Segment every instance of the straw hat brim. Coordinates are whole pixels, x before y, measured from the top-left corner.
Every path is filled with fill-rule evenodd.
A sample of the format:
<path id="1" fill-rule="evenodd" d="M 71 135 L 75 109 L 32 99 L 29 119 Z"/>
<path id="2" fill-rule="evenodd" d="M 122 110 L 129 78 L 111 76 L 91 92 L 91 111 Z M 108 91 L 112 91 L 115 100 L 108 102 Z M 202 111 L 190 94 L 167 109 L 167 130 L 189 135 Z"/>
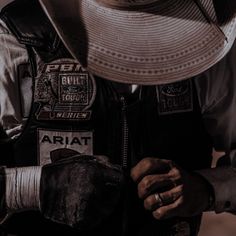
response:
<path id="1" fill-rule="evenodd" d="M 92 73 L 103 78 L 119 82 L 128 83 L 149 85 L 173 82 L 189 78 L 198 74 L 206 70 L 220 60 L 230 49 L 235 39 L 236 33 L 236 20 L 234 18 L 220 28 L 216 24 L 216 19 L 215 12 L 212 0 L 200 0 L 205 11 L 213 22 L 209 22 L 194 0 L 159 0 L 152 4 L 135 9 L 121 9 L 107 6 L 95 0 L 75 0 L 71 1 L 59 0 L 40 0 L 42 6 L 63 41 L 73 56 Z"/>

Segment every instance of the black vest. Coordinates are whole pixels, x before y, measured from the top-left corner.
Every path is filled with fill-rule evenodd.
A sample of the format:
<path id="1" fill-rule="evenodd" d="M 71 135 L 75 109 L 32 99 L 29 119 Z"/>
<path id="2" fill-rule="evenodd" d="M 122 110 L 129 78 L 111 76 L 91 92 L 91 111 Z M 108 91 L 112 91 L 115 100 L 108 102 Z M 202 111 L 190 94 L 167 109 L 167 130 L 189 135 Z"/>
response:
<path id="1" fill-rule="evenodd" d="M 122 165 L 125 171 L 129 173 L 130 168 L 136 164 L 144 157 L 155 157 L 173 160 L 187 170 L 193 170 L 210 167 L 211 161 L 212 143 L 204 127 L 193 79 L 166 85 L 152 86 L 140 86 L 134 94 L 130 95 L 117 89 L 120 85 L 91 75 L 72 59 L 37 2 L 21 0 L 12 3 L 2 10 L 1 17 L 21 44 L 25 45 L 29 54 L 29 66 L 32 79 L 33 91 L 31 111 L 23 132 L 17 140 L 11 143 L 11 152 L 9 149 L 8 166 L 28 166 L 48 163 L 75 153 L 108 156 L 113 163 Z M 175 218 L 170 220 L 160 221 L 154 220 L 149 212 L 144 211 L 142 202 L 138 199 L 134 183 L 127 177 L 127 188 L 122 199 L 111 217 L 100 227 L 90 232 L 77 232 L 64 226 L 54 224 L 31 212 L 21 214 L 12 218 L 7 228 L 11 231 L 22 232 L 18 235 L 92 235 L 99 233 L 106 235 L 179 235 L 174 232 L 191 232 L 185 235 L 194 235 L 198 231 L 200 216 L 184 219 Z M 38 55 L 43 63 L 39 65 L 35 62 Z M 33 232 L 26 225 L 35 226 Z M 4 148 L 9 148 L 5 142 Z"/>

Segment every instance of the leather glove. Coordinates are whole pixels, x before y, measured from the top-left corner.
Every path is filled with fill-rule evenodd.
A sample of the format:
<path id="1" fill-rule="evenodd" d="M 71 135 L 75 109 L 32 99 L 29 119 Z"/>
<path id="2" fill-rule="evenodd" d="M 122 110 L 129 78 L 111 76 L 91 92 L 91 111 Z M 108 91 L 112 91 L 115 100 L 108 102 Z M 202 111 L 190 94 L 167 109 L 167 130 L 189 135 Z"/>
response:
<path id="1" fill-rule="evenodd" d="M 119 200 L 123 182 L 123 174 L 121 168 L 108 162 L 105 158 L 90 156 L 81 156 L 77 155 L 72 157 L 58 161 L 54 163 L 43 166 L 41 170 L 39 185 L 34 183 L 38 182 L 34 179 L 30 185 L 34 193 L 29 193 L 23 194 L 27 184 L 33 180 L 23 180 L 14 181 L 19 178 L 18 174 L 6 181 L 6 189 L 7 195 L 13 198 L 13 203 L 7 200 L 8 213 L 13 209 L 15 211 L 21 208 L 32 208 L 32 205 L 40 210 L 44 217 L 54 222 L 64 224 L 80 230 L 90 229 L 98 225 L 111 214 Z M 13 173 L 6 168 L 6 172 L 7 180 Z M 29 199 L 36 199 L 28 206 Z M 14 170 L 19 172 L 22 168 L 14 168 Z M 28 167 L 24 167 L 24 176 Z M 19 181 L 21 186 L 16 186 Z M 14 199 L 18 199 L 16 203 Z"/>
<path id="2" fill-rule="evenodd" d="M 59 223 L 63 223 L 80 229 L 93 227 L 101 223 L 103 219 L 108 217 L 113 210 L 119 199 L 122 183 L 122 174 L 121 169 L 103 160 L 90 156 L 76 156 L 64 161 L 60 161 L 54 164 L 50 164 L 43 167 L 41 180 L 40 193 L 41 210 L 44 216 L 49 219 Z"/>

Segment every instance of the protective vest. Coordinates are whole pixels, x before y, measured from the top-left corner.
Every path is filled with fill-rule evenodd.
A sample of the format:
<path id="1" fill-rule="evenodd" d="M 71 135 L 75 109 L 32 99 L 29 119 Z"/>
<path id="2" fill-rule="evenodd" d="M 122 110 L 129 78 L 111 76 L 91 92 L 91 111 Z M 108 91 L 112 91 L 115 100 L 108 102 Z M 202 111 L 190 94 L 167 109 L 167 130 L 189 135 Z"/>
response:
<path id="1" fill-rule="evenodd" d="M 11 233 L 13 228 L 20 235 L 92 235 L 99 233 L 103 235 L 168 235 L 195 235 L 198 230 L 201 216 L 186 218 L 175 218 L 170 220 L 160 221 L 154 220 L 150 212 L 144 211 L 142 201 L 138 199 L 135 185 L 128 176 L 129 170 L 144 157 L 154 157 L 170 159 L 188 170 L 193 170 L 210 167 L 211 161 L 212 143 L 204 127 L 193 80 L 188 80 L 165 85 L 153 86 L 141 86 L 132 94 L 125 92 L 127 86 L 108 81 L 90 74 L 76 61 L 71 56 L 62 43 L 37 1 L 15 1 L 2 10 L 1 17 L 21 44 L 25 45 L 29 55 L 29 64 L 21 68 L 20 87 L 24 85 L 24 79 L 30 77 L 32 85 L 32 99 L 31 110 L 23 132 L 17 140 L 11 143 L 8 166 L 19 166 L 42 165 L 76 154 L 105 155 L 114 163 L 122 165 L 127 175 L 127 185 L 119 205 L 112 216 L 100 227 L 90 232 L 76 232 L 68 227 L 54 224 L 31 212 L 23 213 L 17 215 L 10 220 L 8 227 Z M 36 230 L 32 231 L 26 226 L 30 224 Z M 25 72 L 29 72 L 30 76 L 24 76 Z M 36 61 L 40 57 L 40 64 Z"/>

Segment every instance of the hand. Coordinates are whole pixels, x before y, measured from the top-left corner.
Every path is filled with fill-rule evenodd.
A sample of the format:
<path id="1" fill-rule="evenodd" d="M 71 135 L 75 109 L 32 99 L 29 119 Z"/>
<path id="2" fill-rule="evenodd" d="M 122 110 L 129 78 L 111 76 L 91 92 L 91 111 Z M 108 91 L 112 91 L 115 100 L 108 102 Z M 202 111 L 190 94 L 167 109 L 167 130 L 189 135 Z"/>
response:
<path id="1" fill-rule="evenodd" d="M 157 219 L 163 219 L 176 216 L 185 217 L 193 216 L 201 213 L 208 207 L 210 194 L 209 187 L 206 181 L 202 177 L 195 173 L 189 172 L 184 170 L 169 160 L 154 158 L 146 158 L 142 160 L 132 169 L 131 174 L 132 179 L 138 184 L 138 195 L 144 202 L 144 208 L 152 212 L 153 216 Z"/>

